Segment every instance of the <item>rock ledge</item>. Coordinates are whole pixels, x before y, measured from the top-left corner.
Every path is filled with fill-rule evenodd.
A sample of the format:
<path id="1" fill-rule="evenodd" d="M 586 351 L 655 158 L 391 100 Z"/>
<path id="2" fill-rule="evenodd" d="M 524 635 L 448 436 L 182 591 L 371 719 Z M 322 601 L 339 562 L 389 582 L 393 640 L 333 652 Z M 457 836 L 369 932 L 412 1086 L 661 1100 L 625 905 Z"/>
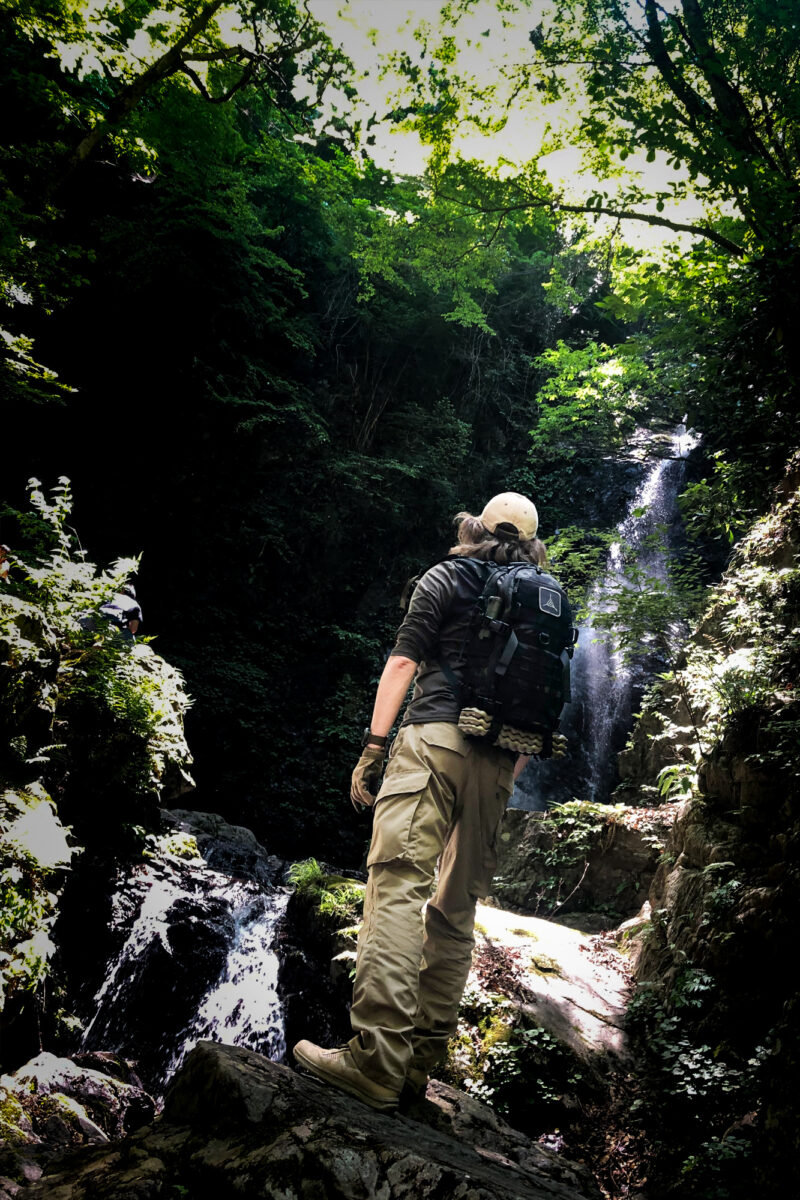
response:
<path id="1" fill-rule="evenodd" d="M 250 1051 L 203 1041 L 192 1052 L 168 1088 L 163 1114 L 154 1124 L 115 1145 L 83 1152 L 25 1191 L 25 1197 L 53 1200 L 139 1200 L 165 1194 L 176 1184 L 191 1200 L 212 1195 L 218 1200 L 244 1196 L 278 1200 L 420 1200 L 447 1195 L 455 1200 L 599 1200 L 599 1191 L 584 1167 L 567 1161 L 523 1137 L 478 1102 L 442 1084 L 432 1083 L 426 1100 L 399 1117 L 382 1114 Z"/>

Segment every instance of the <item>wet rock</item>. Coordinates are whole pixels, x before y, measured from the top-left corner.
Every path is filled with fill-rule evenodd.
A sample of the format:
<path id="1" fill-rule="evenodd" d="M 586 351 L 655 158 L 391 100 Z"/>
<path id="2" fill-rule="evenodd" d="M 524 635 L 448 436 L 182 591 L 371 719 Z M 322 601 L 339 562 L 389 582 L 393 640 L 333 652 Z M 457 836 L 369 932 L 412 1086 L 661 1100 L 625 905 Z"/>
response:
<path id="1" fill-rule="evenodd" d="M 285 868 L 285 862 L 269 853 L 250 830 L 244 827 L 230 824 L 217 814 L 180 809 L 164 810 L 163 821 L 169 829 L 190 834 L 195 838 L 198 849 L 208 867 L 216 871 L 236 877 L 252 880 L 264 886 L 272 886 L 278 882 Z"/>
<path id="2" fill-rule="evenodd" d="M 270 1054 L 282 1037 L 272 1000 L 278 967 L 271 953 L 272 926 L 285 905 L 285 893 L 271 882 L 282 875 L 285 864 L 266 853 L 249 830 L 229 825 L 216 815 L 179 810 L 169 814 L 166 832 L 148 837 L 141 860 L 105 879 L 102 905 L 96 900 L 86 917 L 79 913 L 78 899 L 91 900 L 90 880 L 70 909 L 68 969 L 71 990 L 84 1027 L 83 1049 L 94 1053 L 110 1049 L 134 1061 L 147 1089 L 158 1096 L 184 1048 L 199 1037 L 221 1037 Z"/>
<path id="3" fill-rule="evenodd" d="M 427 1101 L 405 1116 L 379 1114 L 354 1100 L 249 1051 L 205 1042 L 197 1046 L 175 1077 L 167 1095 L 162 1119 L 117 1146 L 95 1150 L 59 1167 L 29 1189 L 30 1200 L 77 1200 L 90 1193 L 94 1200 L 136 1200 L 169 1194 L 174 1185 L 220 1200 L 241 1196 L 288 1200 L 314 1197 L 336 1200 L 426 1200 L 444 1196 L 457 1200 L 597 1200 L 600 1194 L 585 1169 L 529 1142 L 481 1105 L 440 1084 L 431 1087 Z"/>
<path id="4" fill-rule="evenodd" d="M 230 905 L 214 892 L 201 870 L 193 871 L 154 864 L 135 871 L 126 884 L 126 899 L 130 901 L 132 892 L 138 896 L 138 904 L 124 905 L 124 922 L 118 930 L 117 943 L 106 970 L 106 990 L 86 1007 L 93 1020 L 87 1028 L 87 1049 L 113 1048 L 116 1052 L 137 1062 L 137 1068 L 150 1089 L 157 1091 L 161 1076 L 179 1037 L 195 1015 L 202 998 L 224 970 L 235 933 L 235 921 Z"/>

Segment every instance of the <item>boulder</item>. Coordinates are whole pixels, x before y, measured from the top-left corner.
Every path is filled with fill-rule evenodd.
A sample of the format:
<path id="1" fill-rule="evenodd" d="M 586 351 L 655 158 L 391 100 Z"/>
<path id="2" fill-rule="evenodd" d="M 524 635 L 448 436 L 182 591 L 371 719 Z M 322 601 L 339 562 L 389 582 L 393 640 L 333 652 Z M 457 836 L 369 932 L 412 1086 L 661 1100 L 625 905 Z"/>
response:
<path id="1" fill-rule="evenodd" d="M 507 809 L 498 842 L 498 860 L 493 892 L 501 905 L 555 918 L 568 913 L 603 913 L 607 920 L 595 922 L 595 928 L 609 928 L 639 911 L 653 878 L 672 812 L 662 817 L 657 809 L 624 808 L 620 806 L 595 806 L 585 814 L 576 813 L 571 824 L 563 821 L 560 809 L 549 814 Z"/>
<path id="2" fill-rule="evenodd" d="M 244 1196 L 269 1200 L 421 1200 L 445 1196 L 454 1200 L 599 1200 L 600 1193 L 585 1169 L 529 1141 L 480 1104 L 440 1084 L 432 1086 L 427 1099 L 403 1115 L 380 1114 L 330 1088 L 247 1050 L 203 1041 L 192 1052 L 168 1089 L 162 1118 L 116 1146 L 99 1148 L 65 1163 L 29 1188 L 25 1198 L 55 1200 L 141 1200 L 158 1195 L 182 1194 L 212 1196 L 217 1200 Z"/>
<path id="3" fill-rule="evenodd" d="M 13 1196 L 15 1186 L 38 1179 L 46 1165 L 67 1152 L 82 1146 L 103 1145 L 134 1130 L 153 1119 L 156 1106 L 126 1062 L 110 1054 L 76 1056 L 72 1059 L 44 1052 L 11 1074 L 0 1077 L 0 1131 L 2 1135 L 0 1154 L 0 1173 L 8 1182 L 4 1193 Z M 4 1195 L 0 1179 L 0 1197 Z"/>
<path id="4" fill-rule="evenodd" d="M 163 811 L 162 817 L 167 828 L 194 836 L 199 851 L 208 867 L 221 873 L 253 881 L 268 887 L 276 883 L 285 869 L 285 863 L 268 852 L 248 828 L 227 823 L 219 814 L 180 809 Z"/>
<path id="5" fill-rule="evenodd" d="M 624 1024 L 630 980 L 627 964 L 604 940 L 547 920 L 516 914 L 482 904 L 478 906 L 476 961 L 480 967 L 481 951 L 486 947 L 504 953 L 512 969 L 513 987 L 503 987 L 503 977 L 486 981 L 506 996 L 506 1003 L 524 1014 L 526 1025 L 543 1028 L 584 1064 L 601 1073 L 610 1060 L 627 1065 L 631 1061 Z"/>

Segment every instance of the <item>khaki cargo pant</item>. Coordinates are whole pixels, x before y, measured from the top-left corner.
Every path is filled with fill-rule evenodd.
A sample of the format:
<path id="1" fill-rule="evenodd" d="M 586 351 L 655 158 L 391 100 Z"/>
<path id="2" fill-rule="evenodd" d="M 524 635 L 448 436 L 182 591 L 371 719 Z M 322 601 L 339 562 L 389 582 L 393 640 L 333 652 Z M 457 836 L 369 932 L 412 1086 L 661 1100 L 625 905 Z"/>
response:
<path id="1" fill-rule="evenodd" d="M 514 755 L 464 736 L 454 724 L 436 723 L 403 726 L 394 744 L 376 803 L 363 924 L 359 939 L 351 1018 L 355 1036 L 349 1044 L 357 1065 L 369 1078 L 399 1092 L 409 1066 L 428 1072 L 445 1057 L 448 1039 L 456 1029 L 458 1008 L 471 963 L 476 900 L 487 895 L 496 863 L 495 842 L 513 784 Z M 438 861 L 439 871 L 435 894 L 429 899 Z"/>

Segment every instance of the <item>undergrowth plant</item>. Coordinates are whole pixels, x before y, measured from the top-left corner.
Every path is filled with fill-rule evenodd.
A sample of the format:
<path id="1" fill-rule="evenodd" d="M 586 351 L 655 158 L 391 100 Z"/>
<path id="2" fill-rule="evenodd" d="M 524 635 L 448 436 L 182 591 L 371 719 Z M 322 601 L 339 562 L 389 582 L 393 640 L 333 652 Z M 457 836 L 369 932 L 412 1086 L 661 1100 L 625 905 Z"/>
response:
<path id="1" fill-rule="evenodd" d="M 337 929 L 354 926 L 360 921 L 363 905 L 365 886 L 356 880 L 328 872 L 314 857 L 291 864 L 289 872 L 289 881 L 295 888 L 298 894 L 308 900 L 329 925 Z"/>
<path id="2" fill-rule="evenodd" d="M 34 992 L 46 979 L 54 947 L 50 934 L 57 914 L 57 881 L 69 863 L 71 852 L 66 845 L 46 862 L 37 857 L 29 837 L 20 838 L 14 834 L 40 804 L 50 804 L 49 797 L 37 784 L 24 791 L 4 790 L 0 796 L 0 1013 L 10 997 L 19 992 Z"/>
<path id="3" fill-rule="evenodd" d="M 102 571 L 88 561 L 77 534 L 68 524 L 73 505 L 70 480 L 62 475 L 47 499 L 39 481 L 33 477 L 27 484 L 32 512 L 26 513 L 5 509 L 6 514 L 14 516 L 22 537 L 20 551 L 7 554 L 11 565 L 9 584 L 13 593 L 36 604 L 63 635 L 78 636 L 84 625 L 138 568 L 139 558 L 119 558 L 108 571 Z"/>
<path id="4" fill-rule="evenodd" d="M 743 1056 L 721 1046 L 713 1046 L 698 1033 L 698 1020 L 720 1001 L 719 984 L 709 972 L 687 964 L 666 994 L 641 984 L 628 1007 L 628 1027 L 635 1040 L 642 1060 L 642 1076 L 646 1083 L 629 1108 L 633 1127 L 648 1127 L 662 1158 L 682 1180 L 682 1193 L 698 1200 L 715 1200 L 730 1195 L 736 1171 L 752 1151 L 747 1115 L 759 1107 L 762 1069 L 769 1052 L 760 1044 Z"/>
<path id="5" fill-rule="evenodd" d="M 542 834 L 530 856 L 530 874 L 535 883 L 534 890 L 525 903 L 535 914 L 547 917 L 555 915 L 579 893 L 592 857 L 610 845 L 625 809 L 623 804 L 603 804 L 598 802 L 575 800 L 552 806 L 541 825 Z M 516 886 L 499 875 L 493 882 L 493 893 L 501 900 Z"/>
<path id="6" fill-rule="evenodd" d="M 32 512 L 15 514 L 25 543 L 9 555 L 10 571 L 0 598 L 0 645 L 10 669 L 0 685 L 0 723 L 9 731 L 12 753 L 6 760 L 6 769 L 24 778 L 41 774 L 54 778 L 68 770 L 75 787 L 84 786 L 88 792 L 116 787 L 129 797 L 155 797 L 169 757 L 186 755 L 180 721 L 189 704 L 179 674 L 147 650 L 147 638 L 133 642 L 101 616 L 99 610 L 138 568 L 137 558 L 120 558 L 106 571 L 89 561 L 68 521 L 73 507 L 69 480 L 62 477 L 48 500 L 36 479 L 29 481 Z M 47 675 L 47 697 L 53 716 L 49 744 L 28 745 L 30 737 L 16 713 L 30 702 L 30 685 L 44 687 Z"/>
<path id="7" fill-rule="evenodd" d="M 471 981 L 465 990 L 460 1007 L 458 1031 L 450 1043 L 442 1077 L 489 1105 L 520 1128 L 532 1127 L 563 1102 L 565 1096 L 585 1092 L 590 1082 L 575 1057 L 554 1037 L 540 1026 L 530 1023 L 516 1006 L 501 995 L 484 991 L 481 986 Z"/>
<path id="8" fill-rule="evenodd" d="M 62 478 L 48 500 L 36 479 L 30 481 L 31 511 L 14 514 L 19 537 L 5 557 L 10 569 L 0 584 L 0 983 L 0 1008 L 9 995 L 44 994 L 54 947 L 50 937 L 68 864 L 89 844 L 110 858 L 128 848 L 132 829 L 143 834 L 156 823 L 158 801 L 169 770 L 191 762 L 182 729 L 182 716 L 188 704 L 180 675 L 140 641 L 135 643 L 103 619 L 99 610 L 136 568 L 137 559 L 121 559 L 105 572 L 89 561 L 69 523 L 73 502 L 68 479 Z"/>

